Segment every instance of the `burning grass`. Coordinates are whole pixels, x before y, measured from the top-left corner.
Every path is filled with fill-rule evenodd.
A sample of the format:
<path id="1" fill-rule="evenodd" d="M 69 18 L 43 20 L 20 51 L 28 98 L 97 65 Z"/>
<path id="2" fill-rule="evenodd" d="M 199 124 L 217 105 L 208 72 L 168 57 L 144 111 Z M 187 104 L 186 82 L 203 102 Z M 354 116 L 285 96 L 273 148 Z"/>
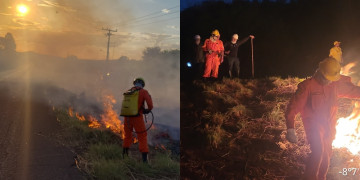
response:
<path id="1" fill-rule="evenodd" d="M 162 144 L 163 149 L 159 149 L 154 147 L 150 147 L 149 162 L 150 165 L 146 165 L 141 162 L 141 155 L 135 145 L 130 148 L 130 156 L 123 159 L 122 154 L 122 140 L 124 137 L 123 125 L 112 106 L 115 102 L 111 96 L 107 96 L 104 102 L 104 112 L 97 118 L 92 115 L 83 115 L 76 112 L 71 108 L 64 110 L 54 108 L 58 120 L 63 128 L 63 132 L 59 135 L 59 139 L 66 145 L 73 149 L 77 155 L 76 160 L 78 168 L 83 172 L 88 175 L 89 179 L 179 179 L 180 175 L 179 158 L 174 155 Z M 136 137 L 133 143 L 137 143 Z"/>
<path id="2" fill-rule="evenodd" d="M 183 129 L 181 134 L 192 134 L 190 138 L 182 135 L 183 148 L 181 162 L 183 178 L 218 179 L 216 178 L 229 179 L 299 179 L 305 168 L 305 162 L 310 152 L 306 139 L 300 116 L 296 117 L 296 130 L 299 140 L 299 144 L 291 144 L 285 139 L 286 128 L 284 114 L 288 101 L 297 88 L 297 84 L 304 79 L 290 78 L 282 79 L 278 77 L 272 77 L 264 79 L 242 80 L 223 79 L 223 81 L 212 83 L 204 83 L 200 81 L 193 82 L 192 87 L 186 87 L 187 92 L 182 92 L 182 107 L 181 112 Z M 346 149 L 334 148 L 334 153 L 327 179 L 350 179 L 355 177 L 339 175 L 339 171 L 346 167 L 360 167 L 360 156 L 353 155 Z M 349 116 L 348 109 L 352 107 L 351 101 L 341 101 L 340 114 L 344 116 Z M 197 136 L 196 140 L 192 140 L 194 136 Z"/>

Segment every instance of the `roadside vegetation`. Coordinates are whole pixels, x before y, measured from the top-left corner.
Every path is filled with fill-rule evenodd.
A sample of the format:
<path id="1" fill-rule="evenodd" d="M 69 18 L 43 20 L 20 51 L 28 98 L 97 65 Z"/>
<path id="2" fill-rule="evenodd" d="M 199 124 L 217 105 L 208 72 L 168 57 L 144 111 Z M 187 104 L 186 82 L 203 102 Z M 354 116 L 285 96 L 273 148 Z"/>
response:
<path id="1" fill-rule="evenodd" d="M 71 148 L 77 156 L 75 157 L 76 165 L 80 171 L 81 171 L 86 175 L 88 179 L 180 179 L 180 171 L 179 154 L 172 153 L 171 150 L 150 147 L 149 164 L 142 163 L 141 158 L 141 153 L 139 153 L 137 144 L 132 145 L 129 151 L 129 157 L 122 158 L 122 141 L 120 136 L 107 129 L 95 128 L 91 128 L 87 125 L 90 123 L 86 120 L 82 121 L 75 117 L 71 117 L 66 110 L 59 109 L 55 109 L 56 116 L 63 129 L 58 138 L 62 144 L 63 144 Z"/>
<path id="2" fill-rule="evenodd" d="M 183 177 L 196 177 L 200 179 L 288 179 L 299 179 L 305 168 L 305 162 L 310 152 L 309 146 L 306 142 L 306 138 L 300 115 L 296 119 L 296 130 L 299 142 L 295 144 L 290 143 L 285 139 L 286 127 L 284 113 L 289 100 L 297 88 L 298 83 L 305 79 L 270 77 L 262 79 L 243 80 L 226 78 L 221 81 L 211 83 L 200 81 L 195 81 L 188 87 L 181 93 L 182 139 L 182 152 L 181 165 Z M 344 176 L 339 173 L 345 167 L 349 168 L 360 162 L 359 157 L 351 155 L 346 149 L 334 149 L 328 179 L 346 179 L 359 178 L 355 176 Z M 351 101 L 341 100 L 340 115 L 348 115 L 348 110 L 351 106 Z M 188 136 L 182 134 L 192 134 Z M 194 136 L 198 137 L 194 140 Z"/>

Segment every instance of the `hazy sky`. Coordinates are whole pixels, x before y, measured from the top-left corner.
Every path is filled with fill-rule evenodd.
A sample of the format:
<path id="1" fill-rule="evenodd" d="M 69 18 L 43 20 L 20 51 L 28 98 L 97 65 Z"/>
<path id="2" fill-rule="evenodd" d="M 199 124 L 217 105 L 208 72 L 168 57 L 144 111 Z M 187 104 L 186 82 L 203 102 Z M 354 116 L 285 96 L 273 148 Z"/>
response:
<path id="1" fill-rule="evenodd" d="M 104 31 L 101 31 L 102 27 L 109 27 L 119 30 L 111 38 L 110 59 L 117 59 L 121 56 L 127 56 L 133 59 L 140 59 L 143 51 L 145 47 L 159 46 L 163 49 L 179 49 L 179 29 L 180 23 L 179 14 L 180 4 L 179 0 L 88 0 L 0 0 L 0 36 L 4 36 L 8 31 L 13 34 L 17 44 L 17 51 L 32 51 L 38 53 L 64 57 L 70 55 L 74 55 L 80 58 L 93 59 L 106 59 L 106 52 L 107 38 Z M 24 4 L 28 9 L 27 13 L 21 14 L 17 8 L 19 4 Z"/>

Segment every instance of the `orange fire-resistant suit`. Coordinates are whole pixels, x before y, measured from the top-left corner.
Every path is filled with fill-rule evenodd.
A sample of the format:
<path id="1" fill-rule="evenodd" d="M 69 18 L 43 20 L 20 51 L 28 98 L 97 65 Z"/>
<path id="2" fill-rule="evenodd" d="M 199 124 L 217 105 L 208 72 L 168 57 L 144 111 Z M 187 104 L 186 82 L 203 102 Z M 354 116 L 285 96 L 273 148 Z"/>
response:
<path id="1" fill-rule="evenodd" d="M 134 128 L 136 133 L 137 131 L 137 136 L 139 144 L 139 151 L 143 153 L 144 153 L 148 152 L 147 135 L 145 124 L 143 116 L 144 102 L 146 102 L 148 108 L 146 109 L 152 110 L 153 106 L 152 100 L 147 90 L 141 88 L 137 88 L 141 90 L 139 90 L 138 109 L 139 107 L 139 116 L 133 117 L 125 117 L 124 120 L 124 126 L 125 136 L 123 144 L 124 149 L 125 148 L 129 148 L 133 141 L 133 138 L 132 133 Z M 132 88 L 136 88 L 138 87 L 134 87 Z"/>
<path id="2" fill-rule="evenodd" d="M 217 78 L 218 76 L 219 65 L 222 63 L 223 59 L 224 48 L 223 43 L 221 40 L 218 40 L 214 42 L 209 39 L 206 39 L 203 46 L 203 49 L 206 53 L 206 57 L 204 74 L 203 75 L 204 78 L 209 78 L 211 73 L 211 75 L 212 77 Z M 209 50 L 213 51 L 211 52 L 213 53 L 209 53 Z"/>
<path id="3" fill-rule="evenodd" d="M 360 87 L 356 86 L 351 82 L 351 78 L 346 76 L 341 76 L 340 80 L 331 83 L 327 85 L 322 85 L 313 77 L 306 80 L 300 83 L 295 94 L 288 105 L 285 117 L 286 117 L 286 124 L 288 129 L 294 128 L 294 119 L 297 113 L 301 113 L 302 119 L 308 142 L 310 143 L 311 153 L 308 162 L 307 161 L 304 177 L 308 180 L 326 179 L 326 175 L 328 170 L 332 149 L 332 143 L 335 137 L 336 129 L 336 115 L 338 107 L 338 98 L 349 98 L 356 99 L 360 98 Z"/>

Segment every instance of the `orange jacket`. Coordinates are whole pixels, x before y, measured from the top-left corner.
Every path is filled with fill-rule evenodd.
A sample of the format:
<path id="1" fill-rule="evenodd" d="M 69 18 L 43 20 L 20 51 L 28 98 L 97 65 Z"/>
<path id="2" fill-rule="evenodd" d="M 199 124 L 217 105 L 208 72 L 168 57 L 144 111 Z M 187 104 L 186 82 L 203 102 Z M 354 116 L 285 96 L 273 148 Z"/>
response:
<path id="1" fill-rule="evenodd" d="M 145 101 L 147 105 L 149 110 L 152 110 L 153 108 L 153 104 L 152 99 L 150 95 L 147 90 L 141 88 L 133 87 L 134 90 L 134 88 L 136 89 L 140 89 L 139 92 L 138 106 L 139 110 L 139 114 L 142 115 L 143 113 L 144 105 Z"/>
<path id="2" fill-rule="evenodd" d="M 345 98 L 360 99 L 360 88 L 352 83 L 351 82 L 351 78 L 347 76 L 341 76 L 340 81 L 333 82 L 328 85 L 323 85 L 319 84 L 317 80 L 313 77 L 302 82 L 298 86 L 298 88 L 295 94 L 291 99 L 288 105 L 285 116 L 287 128 L 294 128 L 294 119 L 297 113 L 301 113 L 301 115 L 305 130 L 308 132 L 314 128 L 328 130 L 331 136 L 335 135 L 336 117 L 337 110 L 338 106 L 338 98 Z"/>
<path id="3" fill-rule="evenodd" d="M 216 61 L 221 62 L 223 61 L 223 57 L 224 49 L 223 42 L 221 40 L 217 40 L 216 42 L 211 41 L 210 39 L 206 39 L 202 48 L 206 53 L 206 60 L 214 58 Z M 213 51 L 211 54 L 207 52 L 210 50 Z"/>

